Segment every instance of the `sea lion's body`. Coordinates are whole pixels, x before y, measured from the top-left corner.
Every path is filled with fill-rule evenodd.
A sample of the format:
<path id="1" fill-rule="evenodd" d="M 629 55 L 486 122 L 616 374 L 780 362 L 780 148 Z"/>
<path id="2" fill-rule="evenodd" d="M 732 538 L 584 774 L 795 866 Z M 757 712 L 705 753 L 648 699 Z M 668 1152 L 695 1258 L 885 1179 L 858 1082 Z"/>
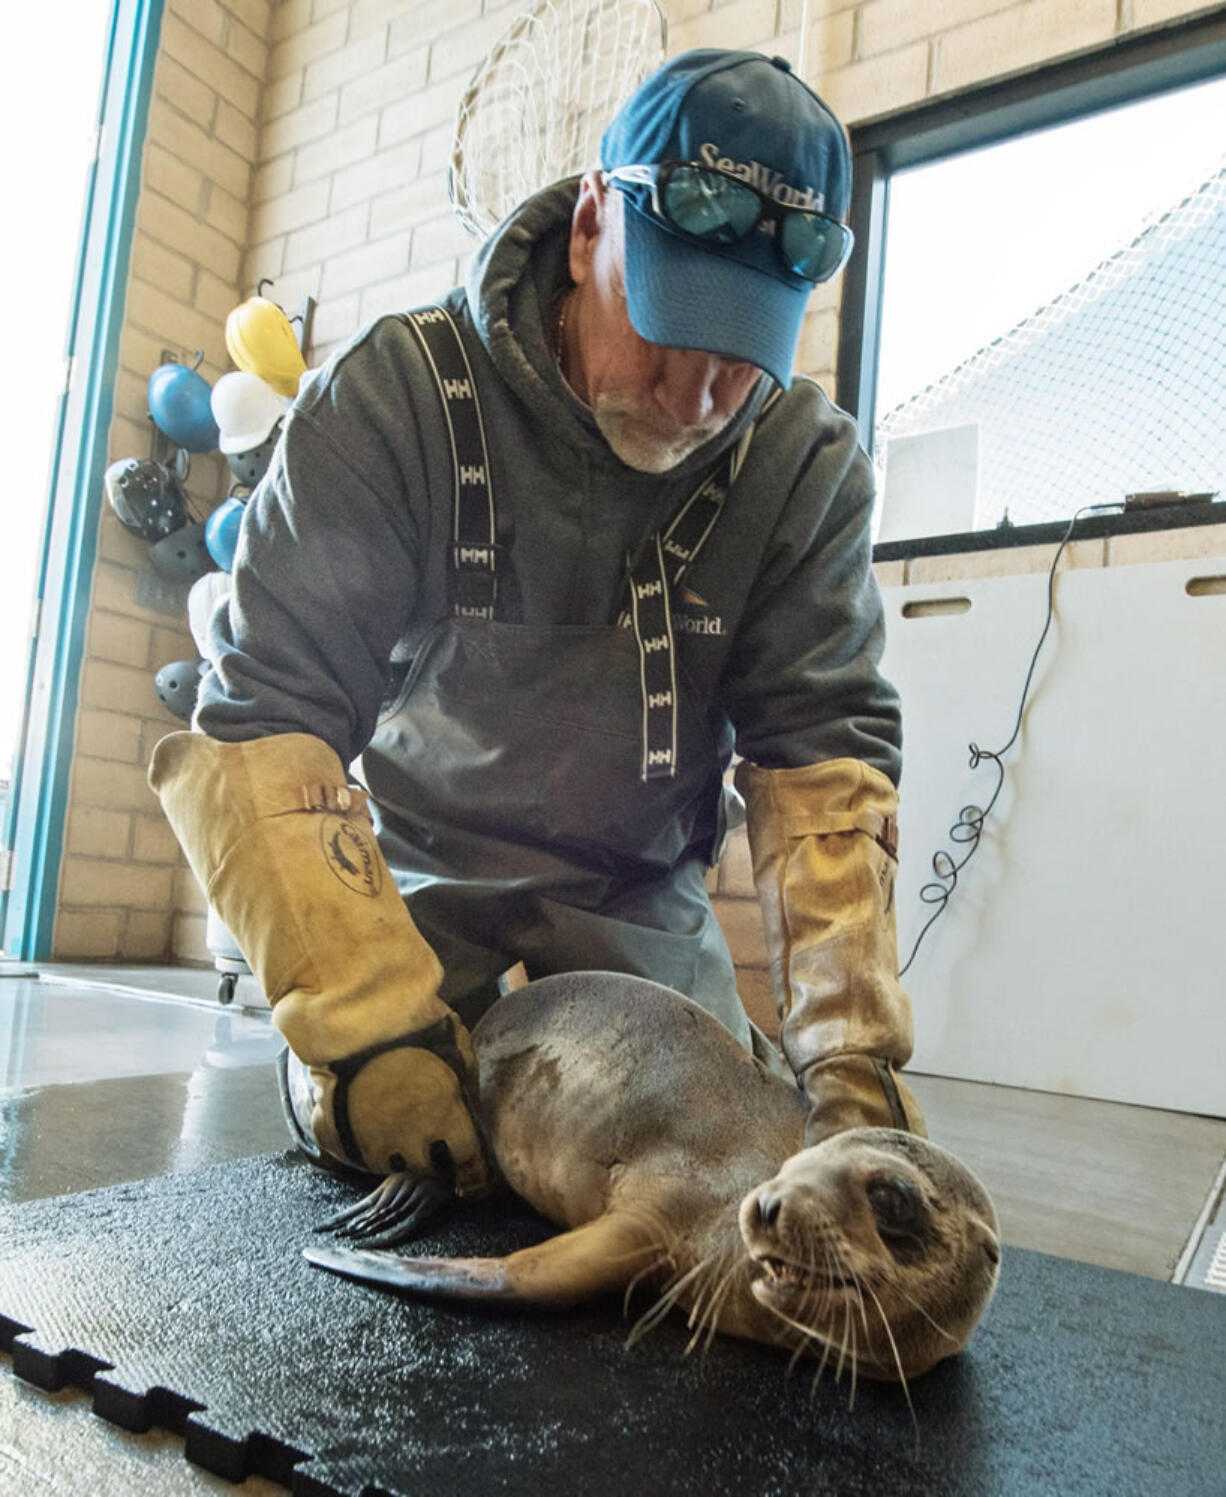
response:
<path id="1" fill-rule="evenodd" d="M 505 1259 L 457 1260 L 397 1259 L 397 1281 L 405 1288 L 469 1298 L 494 1298 L 561 1306 L 648 1280 L 666 1288 L 665 1301 L 687 1307 L 697 1327 L 848 1358 L 870 1377 L 912 1376 L 963 1345 L 993 1289 L 999 1255 L 991 1203 L 973 1175 L 926 1140 L 884 1129 L 856 1129 L 804 1150 L 805 1105 L 798 1089 L 771 1072 L 702 1009 L 667 988 L 614 973 L 577 973 L 544 979 L 499 999 L 472 1031 L 479 1069 L 479 1120 L 493 1163 L 509 1187 L 566 1232 Z"/>
<path id="2" fill-rule="evenodd" d="M 775 1076 L 698 1006 L 652 983 L 597 973 L 545 979 L 499 1000 L 472 1032 L 480 1074 L 479 1122 L 500 1171 L 511 1188 L 550 1219 L 567 1227 L 582 1225 L 620 1202 L 665 1190 L 689 1195 L 691 1208 L 739 1200 L 803 1147 L 805 1110 L 800 1090 Z"/>

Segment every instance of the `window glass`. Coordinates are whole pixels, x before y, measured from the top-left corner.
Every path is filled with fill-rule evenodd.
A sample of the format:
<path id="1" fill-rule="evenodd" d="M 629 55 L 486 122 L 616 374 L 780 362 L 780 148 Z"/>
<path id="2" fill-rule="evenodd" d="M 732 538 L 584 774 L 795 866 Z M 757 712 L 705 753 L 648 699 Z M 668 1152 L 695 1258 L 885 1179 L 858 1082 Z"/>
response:
<path id="1" fill-rule="evenodd" d="M 873 452 L 880 470 L 877 540 L 890 541 L 1068 518 L 1082 505 L 1122 500 L 1129 493 L 1226 494 L 1226 80 L 1219 79 L 891 175 Z"/>
<path id="2" fill-rule="evenodd" d="M 50 472 L 59 407 L 67 373 L 65 353 L 89 172 L 95 153 L 100 87 L 113 0 L 67 0 L 62 4 L 20 7 L 8 18 L 9 42 L 0 61 L 0 133 L 5 143 L 4 168 L 8 221 L 0 256 L 7 293 L 6 313 L 7 349 L 0 366 L 0 401 L 6 434 L 4 527 L 0 555 L 0 808 L 7 797 L 22 719 L 40 541 L 47 509 Z"/>

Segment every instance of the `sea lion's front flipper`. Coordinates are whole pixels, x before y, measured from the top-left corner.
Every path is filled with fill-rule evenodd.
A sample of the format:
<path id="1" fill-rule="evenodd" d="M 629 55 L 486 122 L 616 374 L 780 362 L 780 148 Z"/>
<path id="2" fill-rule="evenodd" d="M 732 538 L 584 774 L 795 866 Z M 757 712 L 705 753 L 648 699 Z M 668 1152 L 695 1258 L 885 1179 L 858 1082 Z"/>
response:
<path id="1" fill-rule="evenodd" d="M 456 1299 L 529 1303 L 562 1308 L 624 1287 L 659 1256 L 659 1245 L 643 1219 L 615 1210 L 585 1225 L 503 1258 L 434 1259 L 402 1257 L 392 1252 L 350 1249 L 334 1245 L 310 1245 L 302 1251 L 312 1265 L 385 1288 Z"/>
<path id="2" fill-rule="evenodd" d="M 506 1278 L 511 1297 L 530 1303 L 564 1308 L 624 1288 L 663 1256 L 658 1236 L 641 1216 L 613 1209 L 585 1225 L 559 1235 L 535 1247 L 519 1251 L 505 1260 Z"/>

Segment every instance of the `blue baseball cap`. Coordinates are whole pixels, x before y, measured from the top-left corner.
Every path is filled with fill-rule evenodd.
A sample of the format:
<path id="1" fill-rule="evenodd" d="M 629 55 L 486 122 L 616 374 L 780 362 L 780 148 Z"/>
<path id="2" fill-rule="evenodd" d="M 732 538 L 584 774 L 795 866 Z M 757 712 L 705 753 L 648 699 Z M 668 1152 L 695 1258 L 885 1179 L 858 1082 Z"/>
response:
<path id="1" fill-rule="evenodd" d="M 626 103 L 602 136 L 600 161 L 604 172 L 676 161 L 706 164 L 740 178 L 778 204 L 803 208 L 844 223 L 851 197 L 851 159 L 846 133 L 830 109 L 791 69 L 785 59 L 752 52 L 701 48 L 681 54 L 653 73 Z M 624 187 L 627 303 L 631 323 L 644 340 L 673 347 L 701 349 L 759 366 L 786 389 L 790 382 L 803 317 L 814 283 L 788 271 L 775 247 L 772 223 L 732 244 L 701 243 L 666 224 L 654 213 L 649 186 Z"/>

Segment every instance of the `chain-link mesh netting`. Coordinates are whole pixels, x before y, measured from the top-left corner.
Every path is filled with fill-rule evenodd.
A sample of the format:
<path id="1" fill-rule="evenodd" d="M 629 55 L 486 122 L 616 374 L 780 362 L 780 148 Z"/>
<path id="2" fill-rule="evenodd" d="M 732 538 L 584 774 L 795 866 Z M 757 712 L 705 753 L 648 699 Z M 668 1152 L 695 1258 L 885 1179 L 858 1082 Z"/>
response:
<path id="1" fill-rule="evenodd" d="M 624 102 L 649 73 L 665 60 L 666 22 L 654 0 L 540 0 L 518 17 L 481 64 L 459 105 L 448 186 L 457 218 L 476 236 L 487 234 L 522 200 L 554 181 L 598 165 L 600 135 Z"/>
<path id="2" fill-rule="evenodd" d="M 875 428 L 874 453 L 885 470 L 885 503 L 890 506 L 890 443 L 932 433 L 934 454 L 941 434 L 960 427 L 970 440 L 973 498 L 973 521 L 958 529 L 990 528 L 1006 517 L 1016 525 L 1065 518 L 1084 505 L 1122 500 L 1130 492 L 1162 490 L 1226 493 L 1226 168 L 1224 162 L 1217 171 L 1074 286 L 920 393 L 883 414 Z"/>

